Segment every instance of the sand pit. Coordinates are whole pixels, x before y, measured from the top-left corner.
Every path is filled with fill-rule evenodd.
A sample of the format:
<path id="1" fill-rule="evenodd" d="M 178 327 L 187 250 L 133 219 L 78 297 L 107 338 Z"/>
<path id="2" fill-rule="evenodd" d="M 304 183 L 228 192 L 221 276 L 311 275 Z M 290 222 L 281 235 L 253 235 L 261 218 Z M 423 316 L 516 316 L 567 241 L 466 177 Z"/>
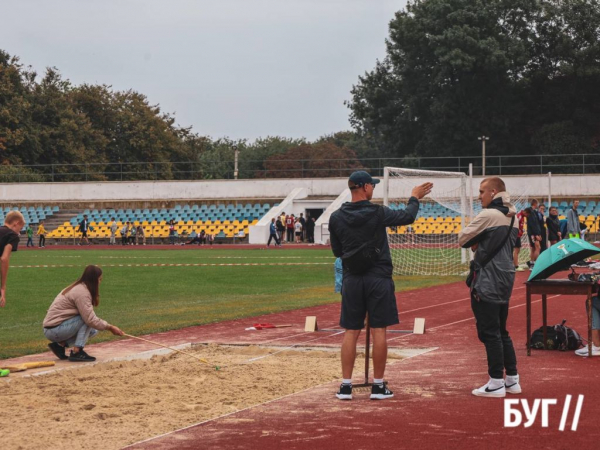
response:
<path id="1" fill-rule="evenodd" d="M 9 449 L 30 449 L 44 447 L 78 449 L 116 449 L 141 440 L 255 405 L 337 379 L 340 375 L 339 349 L 332 351 L 309 349 L 288 350 L 247 364 L 247 360 L 280 351 L 274 348 L 248 347 L 224 347 L 209 345 L 186 350 L 222 367 L 219 371 L 182 355 L 155 356 L 151 360 L 102 363 L 73 370 L 67 370 L 40 376 L 17 378 L 0 383 L 3 413 L 0 417 L 0 428 L 2 432 L 2 447 Z M 357 375 L 361 373 L 365 355 L 357 357 Z"/>

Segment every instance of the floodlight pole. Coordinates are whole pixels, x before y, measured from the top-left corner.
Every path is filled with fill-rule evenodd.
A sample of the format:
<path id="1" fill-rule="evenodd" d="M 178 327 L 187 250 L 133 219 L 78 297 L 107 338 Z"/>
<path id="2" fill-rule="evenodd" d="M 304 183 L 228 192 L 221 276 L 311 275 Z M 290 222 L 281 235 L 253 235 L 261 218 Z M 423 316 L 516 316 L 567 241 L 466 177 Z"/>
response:
<path id="1" fill-rule="evenodd" d="M 237 146 L 235 145 L 233 146 L 234 154 L 234 179 L 237 180 L 238 178 L 238 161 L 239 151 Z"/>
<path id="2" fill-rule="evenodd" d="M 487 136 L 483 135 L 477 138 L 482 142 L 482 176 L 485 176 L 486 166 L 486 152 L 485 148 L 486 142 L 490 138 Z"/>

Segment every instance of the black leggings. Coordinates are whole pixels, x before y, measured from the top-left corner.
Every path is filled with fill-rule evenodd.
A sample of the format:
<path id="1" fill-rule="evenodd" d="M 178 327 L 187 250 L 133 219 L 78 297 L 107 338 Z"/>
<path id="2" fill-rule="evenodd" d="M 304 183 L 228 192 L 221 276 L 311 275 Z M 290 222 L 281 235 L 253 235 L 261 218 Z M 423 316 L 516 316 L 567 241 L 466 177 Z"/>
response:
<path id="1" fill-rule="evenodd" d="M 44 235 L 40 235 L 39 238 L 39 247 L 45 246 L 45 243 L 46 239 Z"/>

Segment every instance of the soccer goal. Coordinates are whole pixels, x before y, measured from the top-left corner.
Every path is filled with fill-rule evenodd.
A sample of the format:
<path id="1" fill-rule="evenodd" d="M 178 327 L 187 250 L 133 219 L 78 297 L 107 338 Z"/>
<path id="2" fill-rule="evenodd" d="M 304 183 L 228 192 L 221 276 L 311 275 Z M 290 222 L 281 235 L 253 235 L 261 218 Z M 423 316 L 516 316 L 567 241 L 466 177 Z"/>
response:
<path id="1" fill-rule="evenodd" d="M 461 275 L 467 271 L 470 254 L 468 250 L 459 248 L 458 233 L 468 222 L 473 213 L 473 202 L 467 193 L 474 192 L 469 185 L 471 179 L 464 173 L 385 167 L 384 172 L 384 204 L 394 210 L 404 209 L 414 187 L 428 181 L 434 182 L 434 188 L 431 194 L 421 200 L 418 218 L 413 225 L 388 229 L 388 237 L 395 273 L 405 275 Z"/>
<path id="2" fill-rule="evenodd" d="M 458 243 L 458 234 L 481 210 L 481 205 L 473 195 L 477 190 L 477 186 L 473 186 L 473 178 L 465 173 L 386 167 L 384 171 L 383 193 L 385 205 L 396 210 L 405 208 L 413 187 L 428 181 L 434 182 L 434 188 L 431 194 L 420 201 L 420 207 L 416 222 L 410 226 L 388 228 L 388 238 L 394 266 L 394 273 L 404 275 L 435 275 L 440 276 L 463 275 L 467 272 L 472 253 L 467 249 L 461 249 Z M 518 212 L 529 205 L 529 196 L 527 192 L 511 193 L 511 200 Z M 530 248 L 526 233 L 524 233 L 518 262 L 522 264 L 529 260 Z"/>

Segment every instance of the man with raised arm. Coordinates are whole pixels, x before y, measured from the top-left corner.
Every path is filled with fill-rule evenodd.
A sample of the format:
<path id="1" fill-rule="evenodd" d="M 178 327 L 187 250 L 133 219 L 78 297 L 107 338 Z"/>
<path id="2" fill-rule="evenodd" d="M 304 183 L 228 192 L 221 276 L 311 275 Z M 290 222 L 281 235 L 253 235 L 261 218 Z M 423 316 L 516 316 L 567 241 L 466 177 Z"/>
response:
<path id="1" fill-rule="evenodd" d="M 350 177 L 347 183 L 352 195 L 351 202 L 344 203 L 330 218 L 329 227 L 332 250 L 335 256 L 341 258 L 343 267 L 342 298 L 340 326 L 346 330 L 341 351 L 343 381 L 336 395 L 339 400 L 352 400 L 352 375 L 356 354 L 356 345 L 367 315 L 373 338 L 373 355 L 374 377 L 370 399 L 385 399 L 393 397 L 393 392 L 383 383 L 387 357 L 386 327 L 399 323 L 394 282 L 392 278 L 393 266 L 385 227 L 413 224 L 419 210 L 419 200 L 431 192 L 433 183 L 426 183 L 413 189 L 406 210 L 396 211 L 370 202 L 375 187 L 380 181 L 364 171 L 356 171 Z"/>

